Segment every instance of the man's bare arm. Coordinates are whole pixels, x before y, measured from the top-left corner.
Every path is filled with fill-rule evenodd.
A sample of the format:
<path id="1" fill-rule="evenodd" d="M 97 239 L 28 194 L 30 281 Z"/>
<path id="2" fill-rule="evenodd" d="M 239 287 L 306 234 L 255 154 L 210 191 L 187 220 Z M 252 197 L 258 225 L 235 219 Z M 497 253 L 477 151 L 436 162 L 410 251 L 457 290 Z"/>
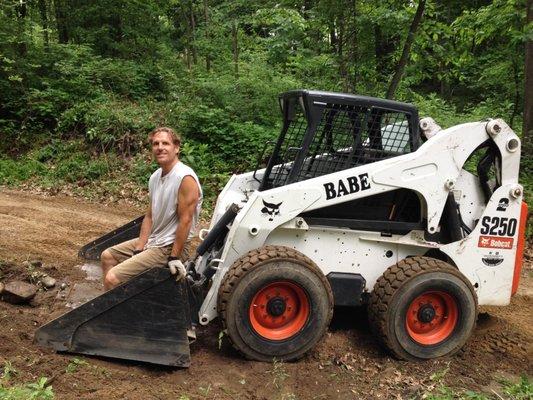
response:
<path id="1" fill-rule="evenodd" d="M 188 238 L 189 231 L 190 231 L 199 198 L 199 189 L 196 180 L 191 176 L 185 176 L 182 181 L 178 193 L 178 204 L 177 208 L 178 224 L 175 240 L 170 255 L 174 257 L 179 257 Z"/>
<path id="2" fill-rule="evenodd" d="M 135 251 L 140 250 L 141 252 L 144 248 L 148 240 L 149 236 L 151 232 L 152 224 L 152 213 L 151 204 L 150 204 L 143 220 L 141 227 L 139 236 L 139 240 L 137 241 Z"/>

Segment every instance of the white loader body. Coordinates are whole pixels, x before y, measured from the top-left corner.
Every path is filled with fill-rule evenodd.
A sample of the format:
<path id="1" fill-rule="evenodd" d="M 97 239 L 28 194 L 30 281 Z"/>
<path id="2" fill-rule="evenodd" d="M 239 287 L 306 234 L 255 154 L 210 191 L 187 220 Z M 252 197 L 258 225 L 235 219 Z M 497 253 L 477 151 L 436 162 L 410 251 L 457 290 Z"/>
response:
<path id="1" fill-rule="evenodd" d="M 258 191 L 258 181 L 252 172 L 233 176 L 219 196 L 211 223 L 211 228 L 231 204 L 235 203 L 242 207 L 228 233 L 223 250 L 216 261 L 217 271 L 199 314 L 201 323 L 206 324 L 217 316 L 217 294 L 225 273 L 236 260 L 248 251 L 269 244 L 282 245 L 296 249 L 313 260 L 326 276 L 332 272 L 360 273 L 366 281 L 365 291 L 371 291 L 376 281 L 388 267 L 409 256 L 423 255 L 432 249 L 437 249 L 446 255 L 469 281 L 475 289 L 479 305 L 506 305 L 510 301 L 515 265 L 523 191 L 518 182 L 520 151 L 520 140 L 502 119 L 488 122 L 467 123 L 443 130 L 420 146 L 415 152 L 263 191 Z M 471 230 L 470 234 L 459 241 L 443 244 L 424 239 L 424 230 L 415 230 L 403 235 L 382 235 L 379 231 L 373 232 L 322 226 L 310 226 L 299 215 L 306 212 L 399 188 L 409 189 L 419 194 L 427 233 L 437 233 L 448 193 L 452 193 L 461 209 L 463 220 Z M 468 157 L 487 139 L 493 140 L 501 155 L 501 183 L 486 205 L 477 177 L 463 169 Z M 265 203 L 279 205 L 274 212 L 265 212 Z M 502 198 L 509 199 L 504 211 L 497 211 Z M 200 262 L 198 268 L 200 272 L 207 267 Z M 264 170 L 254 173 L 260 179 Z"/>

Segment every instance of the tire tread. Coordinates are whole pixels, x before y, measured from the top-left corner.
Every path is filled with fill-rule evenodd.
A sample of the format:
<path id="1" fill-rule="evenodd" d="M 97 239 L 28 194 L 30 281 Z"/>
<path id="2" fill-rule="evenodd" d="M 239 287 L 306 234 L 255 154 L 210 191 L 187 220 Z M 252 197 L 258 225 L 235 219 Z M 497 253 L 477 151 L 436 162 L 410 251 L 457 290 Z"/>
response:
<path id="1" fill-rule="evenodd" d="M 319 267 L 309 258 L 296 250 L 285 246 L 275 245 L 268 245 L 259 249 L 255 249 L 250 251 L 234 262 L 225 275 L 222 283 L 219 289 L 217 306 L 224 330 L 227 330 L 227 306 L 233 293 L 233 289 L 244 276 L 269 261 L 273 259 L 296 261 L 300 264 L 304 265 L 316 275 L 322 282 L 328 294 L 330 307 L 329 307 L 326 326 L 329 326 L 333 313 L 333 293 L 329 283 Z M 228 335 L 228 337 L 233 347 L 240 353 L 248 359 L 252 359 L 244 347 L 243 348 Z M 295 357 L 290 360 L 301 358 L 305 353 Z"/>
<path id="2" fill-rule="evenodd" d="M 477 299 L 473 287 L 465 278 L 459 270 L 444 261 L 428 257 L 420 256 L 407 258 L 388 268 L 378 279 L 370 296 L 368 307 L 368 316 L 371 329 L 374 334 L 383 345 L 394 353 L 399 358 L 405 358 L 396 348 L 388 334 L 387 325 L 387 312 L 396 291 L 408 281 L 421 274 L 438 271 L 446 272 L 457 277 L 467 284 L 473 295 L 477 310 Z"/>

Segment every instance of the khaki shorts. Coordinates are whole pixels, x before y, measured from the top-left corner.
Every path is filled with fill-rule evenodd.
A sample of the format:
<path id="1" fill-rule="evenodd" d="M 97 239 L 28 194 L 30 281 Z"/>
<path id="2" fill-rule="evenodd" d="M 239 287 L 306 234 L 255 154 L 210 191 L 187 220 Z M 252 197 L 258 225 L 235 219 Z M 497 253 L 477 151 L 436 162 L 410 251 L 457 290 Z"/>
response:
<path id="1" fill-rule="evenodd" d="M 106 249 L 111 253 L 111 255 L 120 263 L 110 269 L 121 282 L 123 282 L 144 271 L 154 267 L 161 267 L 166 266 L 168 259 L 172 249 L 172 244 L 164 247 L 154 247 L 148 248 L 137 255 L 133 255 L 136 243 L 138 239 L 132 239 Z M 179 259 L 184 262 L 189 258 L 190 242 L 186 242 Z"/>

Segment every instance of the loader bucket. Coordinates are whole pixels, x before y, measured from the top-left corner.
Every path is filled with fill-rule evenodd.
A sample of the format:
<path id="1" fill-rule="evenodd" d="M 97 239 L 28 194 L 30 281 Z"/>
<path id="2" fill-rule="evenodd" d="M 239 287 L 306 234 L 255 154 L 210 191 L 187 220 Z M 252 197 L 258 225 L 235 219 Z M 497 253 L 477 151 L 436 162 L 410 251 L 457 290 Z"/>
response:
<path id="1" fill-rule="evenodd" d="M 189 306 L 189 294 L 190 290 L 186 281 L 177 282 L 166 268 L 152 268 L 128 281 L 50 322 L 38 329 L 35 338 L 39 345 L 60 351 L 140 361 L 169 366 L 189 367 L 190 363 L 190 355 L 187 331 L 191 326 L 191 310 Z"/>
<path id="2" fill-rule="evenodd" d="M 144 215 L 143 215 L 112 231 L 85 245 L 79 250 L 78 255 L 80 257 L 89 260 L 99 260 L 101 254 L 105 249 L 128 240 L 136 238 L 139 236 L 141 225 L 144 218 Z"/>

